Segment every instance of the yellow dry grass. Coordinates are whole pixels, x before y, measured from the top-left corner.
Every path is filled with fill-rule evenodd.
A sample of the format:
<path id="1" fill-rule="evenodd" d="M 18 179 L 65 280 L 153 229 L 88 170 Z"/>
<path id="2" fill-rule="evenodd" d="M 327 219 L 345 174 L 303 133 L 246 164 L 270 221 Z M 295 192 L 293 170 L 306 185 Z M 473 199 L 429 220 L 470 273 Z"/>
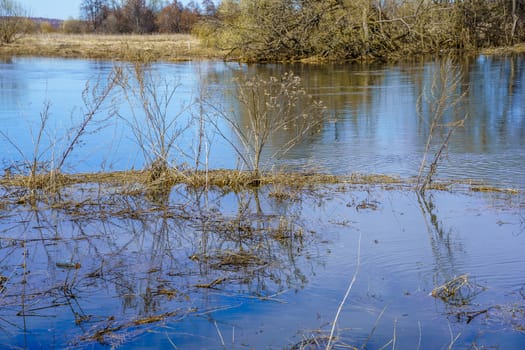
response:
<path id="1" fill-rule="evenodd" d="M 49 190 L 71 185 L 85 183 L 131 184 L 138 183 L 148 186 L 183 184 L 196 188 L 203 187 L 228 188 L 238 190 L 254 186 L 274 185 L 295 186 L 303 186 L 325 184 L 397 184 L 401 185 L 403 181 L 397 178 L 384 175 L 371 175 L 353 174 L 346 176 L 338 176 L 326 174 L 296 172 L 298 173 L 279 172 L 263 173 L 259 174 L 249 171 L 244 171 L 225 169 L 221 169 L 206 171 L 179 171 L 175 169 L 170 169 L 156 179 L 152 181 L 149 170 L 93 173 L 64 174 L 60 173 L 40 174 L 33 177 L 20 175 L 0 178 L 0 186 L 9 187 L 28 188 Z"/>
<path id="2" fill-rule="evenodd" d="M 485 55 L 499 55 L 518 54 L 525 53 L 525 43 L 519 43 L 512 46 L 499 47 L 493 48 L 487 48 L 482 50 L 481 53 Z"/>
<path id="3" fill-rule="evenodd" d="M 125 35 L 74 34 L 38 34 L 26 35 L 10 45 L 0 46 L 0 56 L 32 56 L 103 59 L 130 61 L 143 57 L 156 61 L 167 61 L 171 62 L 206 59 L 218 59 L 224 56 L 223 52 L 202 45 L 199 39 L 194 36 L 185 34 Z"/>
<path id="4" fill-rule="evenodd" d="M 278 197 L 284 194 L 278 192 L 280 188 L 289 187 L 293 188 L 327 184 L 346 185 L 377 185 L 382 186 L 386 189 L 403 189 L 412 188 L 414 179 L 403 179 L 393 176 L 378 174 L 365 174 L 355 173 L 347 175 L 335 175 L 312 172 L 269 172 L 257 173 L 232 169 L 218 169 L 206 171 L 196 170 L 179 170 L 171 168 L 165 171 L 158 177 L 152 178 L 150 170 L 136 170 L 92 173 L 84 173 L 68 174 L 58 173 L 38 174 L 33 177 L 24 175 L 6 176 L 0 178 L 0 186 L 7 188 L 43 189 L 48 191 L 52 191 L 75 184 L 88 184 L 93 183 L 119 185 L 136 184 L 141 184 L 147 188 L 155 188 L 183 184 L 195 188 L 218 188 L 234 190 L 243 190 L 250 187 L 267 186 L 273 186 L 277 191 L 271 195 Z M 473 192 L 495 192 L 516 195 L 521 193 L 520 190 L 482 185 L 462 180 L 442 182 L 434 182 L 430 188 L 434 190 L 445 191 L 451 190 L 452 185 L 464 185 Z M 283 195 L 290 196 L 289 192 Z"/>

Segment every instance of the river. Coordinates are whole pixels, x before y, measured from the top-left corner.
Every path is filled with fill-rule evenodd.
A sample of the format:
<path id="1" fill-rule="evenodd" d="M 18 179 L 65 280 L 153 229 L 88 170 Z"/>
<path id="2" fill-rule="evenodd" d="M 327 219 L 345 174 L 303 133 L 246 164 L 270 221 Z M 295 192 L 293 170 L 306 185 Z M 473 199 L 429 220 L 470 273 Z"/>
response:
<path id="1" fill-rule="evenodd" d="M 340 174 L 356 172 L 392 175 L 409 178 L 417 175 L 429 133 L 429 113 L 418 115 L 417 99 L 432 83 L 434 72 L 440 68 L 436 61 L 382 65 L 347 64 L 341 65 L 247 65 L 219 62 L 187 62 L 172 64 L 156 64 L 153 68 L 158 79 L 167 82 L 176 94 L 167 112 L 172 115 L 195 113 L 195 101 L 205 95 L 208 103 L 220 104 L 226 110 L 239 109 L 231 95 L 234 91 L 234 78 L 247 75 L 280 76 L 290 70 L 300 77 L 307 92 L 325 103 L 327 117 L 319 133 L 303 140 L 279 159 L 269 158 L 288 141 L 282 137 L 271 138 L 265 153 L 267 157 L 262 163 L 268 168 L 278 166 Z M 460 90 L 466 93 L 462 115 L 468 116 L 464 126 L 456 130 L 446 149 L 446 159 L 440 162 L 437 178 L 446 179 L 471 179 L 502 187 L 525 188 L 523 160 L 525 156 L 525 87 L 525 60 L 523 56 L 501 57 L 480 56 L 476 59 L 463 59 L 457 65 L 461 78 Z M 36 135 L 41 114 L 46 103 L 50 104 L 46 145 L 59 155 L 68 131 L 76 126 L 85 109 L 81 94 L 88 81 L 93 86 L 98 79 L 105 79 L 115 66 L 113 62 L 40 58 L 14 58 L 0 62 L 0 120 L 2 131 L 19 147 L 18 151 L 3 136 L 0 140 L 5 165 L 31 157 L 34 148 L 31 134 Z M 128 124 L 123 120 L 132 118 L 129 107 L 122 99 L 114 98 L 121 118 L 115 117 L 105 123 L 100 130 L 85 137 L 69 159 L 66 170 L 70 172 L 137 169 L 144 166 L 145 160 Z M 210 168 L 234 168 L 238 165 L 233 149 L 208 126 L 207 134 L 208 152 L 207 163 Z M 177 139 L 177 151 L 172 160 L 173 164 L 192 163 L 198 133 L 194 124 Z M 222 96 L 217 99 L 217 90 Z"/>
<path id="2" fill-rule="evenodd" d="M 160 193 L 132 183 L 96 183 L 65 185 L 50 191 L 37 190 L 35 201 L 25 189 L 0 185 L 0 348 L 245 349 L 319 349 L 332 348 L 401 349 L 462 349 L 485 348 L 523 349 L 525 345 L 525 200 L 524 193 L 525 120 L 524 57 L 479 57 L 458 63 L 462 79 L 458 91 L 465 94 L 465 125 L 454 132 L 436 176 L 443 180 L 471 179 L 501 188 L 513 188 L 521 191 L 474 192 L 466 185 L 443 191 L 427 191 L 424 197 L 405 186 L 339 184 L 297 187 L 274 184 L 236 192 L 225 189 L 197 189 L 178 184 Z M 243 76 L 279 76 L 291 71 L 300 76 L 307 92 L 324 103 L 328 117 L 316 133 L 310 134 L 280 158 L 268 157 L 287 143 L 282 133 L 270 138 L 262 163 L 267 170 L 273 167 L 339 174 L 362 173 L 387 174 L 406 179 L 416 177 L 428 137 L 428 116 L 418 115 L 417 98 L 431 83 L 439 63 L 427 61 L 390 65 L 247 65 L 219 62 L 158 63 L 152 67 L 159 85 L 176 92 L 167 112 L 184 126 L 169 160 L 179 167 L 237 168 L 239 159 L 232 148 L 240 145 L 226 124 L 215 123 L 231 144 L 207 124 L 202 135 L 205 155 L 195 164 L 199 124 L 184 125 L 202 114 L 213 119 L 213 109 L 220 105 L 223 111 L 237 111 L 234 80 Z M 93 86 L 100 76 L 102 89 L 106 78 L 116 67 L 130 67 L 125 63 L 39 58 L 13 58 L 0 62 L 0 143 L 3 166 L 24 173 L 24 163 L 35 154 L 45 168 L 61 156 L 71 132 L 90 108 L 81 98 L 87 81 Z M 135 102 L 116 90 L 64 164 L 63 172 L 93 172 L 142 168 L 148 161 L 136 133 L 143 121 Z M 49 115 L 40 143 L 36 142 L 41 118 Z"/>

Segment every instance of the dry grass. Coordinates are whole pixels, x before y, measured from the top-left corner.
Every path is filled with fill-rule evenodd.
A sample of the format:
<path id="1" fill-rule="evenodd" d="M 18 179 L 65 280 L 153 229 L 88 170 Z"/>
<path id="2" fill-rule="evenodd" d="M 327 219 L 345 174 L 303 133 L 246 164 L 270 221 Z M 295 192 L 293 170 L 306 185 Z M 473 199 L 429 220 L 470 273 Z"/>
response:
<path id="1" fill-rule="evenodd" d="M 520 192 L 516 189 L 508 188 L 500 188 L 492 186 L 489 186 L 479 185 L 477 186 L 471 186 L 471 190 L 474 192 L 492 192 L 510 194 L 517 194 Z"/>
<path id="2" fill-rule="evenodd" d="M 430 295 L 441 300 L 449 305 L 462 306 L 470 304 L 474 297 L 484 290 L 483 287 L 470 281 L 468 275 L 464 274 L 456 277 L 433 289 Z"/>
<path id="3" fill-rule="evenodd" d="M 159 177 L 152 180 L 151 171 L 147 170 L 136 170 L 93 173 L 64 174 L 60 173 L 37 174 L 34 178 L 26 175 L 11 175 L 0 179 L 0 186 L 7 188 L 34 189 L 54 192 L 61 188 L 77 184 L 108 184 L 120 186 L 139 184 L 146 189 L 154 189 L 163 188 L 179 184 L 184 184 L 193 188 L 215 188 L 238 191 L 261 186 L 273 186 L 272 196 L 277 199 L 295 199 L 296 189 L 307 188 L 311 186 L 327 184 L 354 185 L 378 185 L 388 190 L 413 188 L 413 180 L 378 174 L 365 174 L 335 175 L 307 172 L 275 172 L 259 173 L 229 169 L 220 169 L 204 171 L 170 169 Z M 469 189 L 474 192 L 488 192 L 503 193 L 515 195 L 520 194 L 519 190 L 471 184 L 467 183 Z M 432 190 L 445 191 L 450 190 L 453 184 L 464 184 L 464 181 L 442 183 L 435 182 L 431 188 Z"/>
<path id="4" fill-rule="evenodd" d="M 201 45 L 199 39 L 192 35 L 184 34 L 128 35 L 65 34 L 64 34 L 31 34 L 23 37 L 14 43 L 9 45 L 0 46 L 0 56 L 37 56 L 56 57 L 101 59 L 133 61 L 138 58 L 147 57 L 152 60 L 174 62 L 191 60 L 223 58 L 224 53 Z"/>
<path id="5" fill-rule="evenodd" d="M 501 55 L 516 54 L 520 54 L 525 53 L 525 43 L 519 43 L 512 46 L 501 47 L 482 49 L 481 53 L 485 55 Z"/>

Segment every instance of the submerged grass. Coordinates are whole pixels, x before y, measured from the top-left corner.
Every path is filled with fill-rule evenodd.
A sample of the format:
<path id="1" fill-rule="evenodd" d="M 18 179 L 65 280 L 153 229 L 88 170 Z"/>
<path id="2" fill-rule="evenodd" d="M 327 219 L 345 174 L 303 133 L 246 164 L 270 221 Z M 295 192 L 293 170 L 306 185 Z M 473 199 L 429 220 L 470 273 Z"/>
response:
<path id="1" fill-rule="evenodd" d="M 256 174 L 234 170 L 197 171 L 169 169 L 153 179 L 149 170 L 100 173 L 37 175 L 38 188 L 28 189 L 28 176 L 11 175 L 0 180 L 0 188 L 9 193 L 36 191 L 44 203 L 32 210 L 7 203 L 5 226 L 1 235 L 4 270 L 0 271 L 0 306 L 19 317 L 47 317 L 48 310 L 64 313 L 71 309 L 75 326 L 67 340 L 70 346 L 83 347 L 95 344 L 117 347 L 150 332 L 176 328 L 188 318 L 222 321 L 217 311 L 234 307 L 239 299 L 281 302 L 275 296 L 288 291 L 302 289 L 308 282 L 309 275 L 303 271 L 316 259 L 323 260 L 324 253 L 315 254 L 326 237 L 316 234 L 318 221 L 301 210 L 339 192 L 342 208 L 348 201 L 348 195 L 342 193 L 357 188 L 360 193 L 374 184 L 386 190 L 415 188 L 415 181 L 380 175 L 355 174 L 344 176 L 310 173 L 273 172 Z M 480 289 L 465 274 L 435 289 L 431 295 L 451 306 L 450 313 L 469 322 L 479 315 L 508 318 L 509 310 L 497 307 L 478 309 L 472 299 Z M 318 331 L 313 331 L 289 346 L 293 349 L 326 348 L 353 348 L 355 329 L 341 328 L 329 335 L 325 325 Z M 89 305 L 105 299 L 122 300 L 123 313 L 117 307 L 99 310 L 90 309 Z M 233 297 L 236 302 L 217 306 L 199 302 L 204 297 Z M 174 195 L 160 205 L 150 200 L 148 194 L 156 190 Z M 355 209 L 374 209 L 378 202 L 368 196 L 362 203 L 356 196 Z M 363 346 L 371 339 L 384 311 L 382 311 Z M 270 209 L 278 200 L 291 200 L 278 208 Z M 42 258 L 21 263 L 20 256 L 38 257 Z M 517 318 L 513 324 L 519 332 L 524 323 Z M 42 287 L 25 291 L 25 285 Z M 105 295 L 101 285 L 109 286 Z M 395 337 L 387 345 L 396 343 Z"/>
<path id="2" fill-rule="evenodd" d="M 470 281 L 468 274 L 464 274 L 456 277 L 433 289 L 430 294 L 432 297 L 441 299 L 446 304 L 457 306 L 462 306 L 470 304 L 474 297 L 485 289 L 484 288 Z"/>

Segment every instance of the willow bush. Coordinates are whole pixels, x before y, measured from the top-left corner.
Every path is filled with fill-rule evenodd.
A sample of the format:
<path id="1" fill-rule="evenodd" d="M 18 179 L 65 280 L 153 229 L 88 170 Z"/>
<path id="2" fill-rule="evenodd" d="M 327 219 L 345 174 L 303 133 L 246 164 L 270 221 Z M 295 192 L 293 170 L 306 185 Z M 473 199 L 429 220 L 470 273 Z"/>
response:
<path id="1" fill-rule="evenodd" d="M 27 21 L 25 18 L 26 13 L 21 4 L 16 1 L 10 0 L 0 0 L 0 46 L 3 44 L 8 44 L 14 42 L 22 34 L 27 31 L 28 27 Z"/>
<path id="2" fill-rule="evenodd" d="M 398 1 L 358 0 L 328 0 L 322 1 L 302 0 L 225 0 L 219 5 L 216 17 L 207 19 L 196 27 L 194 32 L 210 44 L 225 49 L 247 61 L 287 61 L 316 57 L 326 60 L 339 60 L 365 58 L 385 59 L 413 54 L 424 54 L 455 50 L 473 49 L 482 47 L 507 45 L 525 40 L 525 0 L 495 1 L 468 0 L 456 2 L 416 0 Z"/>
<path id="3" fill-rule="evenodd" d="M 319 133 L 325 120 L 325 108 L 322 101 L 315 99 L 304 90 L 300 77 L 290 72 L 286 72 L 278 76 L 265 77 L 257 76 L 241 75 L 235 80 L 236 90 L 231 97 L 238 107 L 238 111 L 215 104 L 211 105 L 212 114 L 209 119 L 218 132 L 232 147 L 239 158 L 242 168 L 250 170 L 257 178 L 261 173 L 263 153 L 268 150 L 271 143 L 280 136 L 287 141 L 274 149 L 268 158 L 272 160 L 280 158 L 295 146 L 309 136 Z M 219 121 L 223 121 L 234 134 L 234 138 L 221 128 Z"/>

